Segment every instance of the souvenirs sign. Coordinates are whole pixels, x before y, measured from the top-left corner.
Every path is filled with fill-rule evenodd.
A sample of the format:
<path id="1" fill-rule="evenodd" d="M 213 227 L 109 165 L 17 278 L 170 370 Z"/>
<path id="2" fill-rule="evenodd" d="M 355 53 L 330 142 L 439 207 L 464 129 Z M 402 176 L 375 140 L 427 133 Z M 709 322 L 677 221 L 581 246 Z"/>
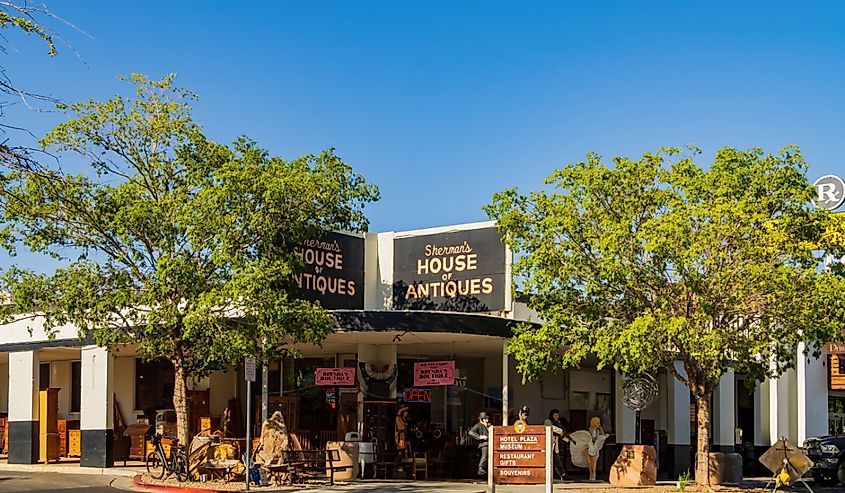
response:
<path id="1" fill-rule="evenodd" d="M 414 363 L 414 387 L 454 385 L 455 381 L 455 360 L 448 361 L 424 362 Z"/>
<path id="2" fill-rule="evenodd" d="M 315 372 L 315 386 L 351 386 L 355 385 L 355 368 L 317 368 Z"/>
<path id="3" fill-rule="evenodd" d="M 507 251 L 496 227 L 459 230 L 427 235 L 400 237 L 394 238 L 394 264 L 393 309 L 441 310 L 465 312 L 499 311 L 505 309 L 506 294 L 510 289 L 506 279 L 506 259 Z"/>
<path id="4" fill-rule="evenodd" d="M 304 263 L 304 271 L 293 275 L 300 297 L 312 301 L 319 301 L 325 309 L 364 309 L 364 238 L 336 232 L 328 232 L 319 238 L 307 240 L 295 250 Z"/>
<path id="5" fill-rule="evenodd" d="M 516 426 L 499 426 L 493 427 L 492 440 L 492 446 L 489 451 L 490 456 L 489 462 L 493 466 L 489 468 L 488 484 L 494 492 L 496 484 L 546 484 L 546 491 L 551 491 L 552 479 L 552 450 L 551 427 L 526 425 L 523 421 L 518 421 Z"/>

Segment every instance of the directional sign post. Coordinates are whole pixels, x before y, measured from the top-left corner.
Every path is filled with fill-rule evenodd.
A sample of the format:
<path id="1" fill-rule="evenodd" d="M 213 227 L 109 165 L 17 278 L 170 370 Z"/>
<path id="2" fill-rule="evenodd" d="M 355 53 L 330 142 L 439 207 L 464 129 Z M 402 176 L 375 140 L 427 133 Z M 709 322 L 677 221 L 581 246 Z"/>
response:
<path id="1" fill-rule="evenodd" d="M 256 381 L 256 362 L 255 358 L 245 358 L 244 367 L 244 371 L 247 388 L 246 393 L 247 397 L 246 436 L 246 455 L 245 459 L 246 473 L 246 491 L 250 491 L 250 472 L 251 440 L 251 426 L 252 428 L 251 417 L 252 413 L 251 406 L 252 401 L 251 392 L 251 384 Z"/>
<path id="2" fill-rule="evenodd" d="M 488 491 L 495 493 L 497 484 L 529 484 L 544 485 L 545 493 L 551 493 L 553 481 L 552 472 L 553 435 L 551 427 L 543 426 L 529 426 L 520 420 L 513 426 L 492 426 L 491 443 L 488 448 Z"/>

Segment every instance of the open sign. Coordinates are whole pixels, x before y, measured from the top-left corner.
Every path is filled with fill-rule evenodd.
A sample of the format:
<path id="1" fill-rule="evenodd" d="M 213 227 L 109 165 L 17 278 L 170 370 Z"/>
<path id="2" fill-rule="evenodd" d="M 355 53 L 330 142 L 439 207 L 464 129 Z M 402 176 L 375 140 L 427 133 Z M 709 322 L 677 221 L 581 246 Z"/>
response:
<path id="1" fill-rule="evenodd" d="M 431 403 L 431 390 L 426 388 L 406 388 L 403 392 L 403 398 L 404 402 L 425 403 Z"/>

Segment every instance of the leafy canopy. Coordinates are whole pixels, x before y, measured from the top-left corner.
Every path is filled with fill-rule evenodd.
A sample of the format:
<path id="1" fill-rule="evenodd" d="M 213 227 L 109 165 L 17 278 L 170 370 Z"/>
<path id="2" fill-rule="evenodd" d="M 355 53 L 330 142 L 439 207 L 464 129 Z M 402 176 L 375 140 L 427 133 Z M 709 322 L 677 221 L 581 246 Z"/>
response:
<path id="1" fill-rule="evenodd" d="M 701 151 L 670 148 L 643 155 L 639 160 L 615 157 L 610 168 L 596 154 L 588 154 L 586 161 L 563 167 L 546 179 L 547 190 L 521 194 L 515 188 L 498 193 L 485 211 L 497 221 L 519 257 L 514 271 L 524 279 L 523 287 L 544 322 L 539 329 L 521 326 L 509 346 L 525 379 L 537 377 L 544 371 L 572 367 L 591 354 L 599 358 L 601 364 L 625 373 L 652 372 L 664 367 L 673 372 L 672 360 L 682 358 L 687 376 L 674 373 L 698 396 L 707 395 L 730 366 L 755 380 L 773 376 L 794 365 L 799 342 L 839 341 L 845 310 L 841 279 L 832 270 L 819 268 L 818 248 L 829 246 L 828 215 L 809 206 L 814 191 L 806 179 L 806 164 L 798 148 L 788 147 L 774 155 L 758 150 L 721 149 L 707 168 L 694 163 Z"/>
<path id="2" fill-rule="evenodd" d="M 90 101 L 64 106 L 73 118 L 55 128 L 41 142 L 45 148 L 81 158 L 88 173 L 72 174 L 38 163 L 7 164 L 0 175 L 0 202 L 3 246 L 12 251 L 20 246 L 64 260 L 67 265 L 47 275 L 11 267 L 2 277 L 19 313 L 40 312 L 46 317 L 48 328 L 71 322 L 102 346 L 137 341 L 140 354 L 148 358 L 166 357 L 194 376 L 218 369 L 248 354 L 274 353 L 294 341 L 319 342 L 333 326 L 320 305 L 295 298 L 291 276 L 302 265 L 293 248 L 326 229 L 365 230 L 364 204 L 378 199 L 378 191 L 330 150 L 288 161 L 271 155 L 244 137 L 227 147 L 208 140 L 191 117 L 189 102 L 195 99 L 191 92 L 175 87 L 173 75 L 157 80 L 134 74 L 126 80 L 135 87 L 134 97 L 118 96 L 104 102 Z"/>

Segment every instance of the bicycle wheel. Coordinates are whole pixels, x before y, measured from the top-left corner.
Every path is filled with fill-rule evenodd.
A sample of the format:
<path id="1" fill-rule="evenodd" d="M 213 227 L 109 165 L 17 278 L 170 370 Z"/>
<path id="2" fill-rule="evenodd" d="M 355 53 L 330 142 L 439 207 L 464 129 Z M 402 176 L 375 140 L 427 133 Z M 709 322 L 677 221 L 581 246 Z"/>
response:
<path id="1" fill-rule="evenodd" d="M 153 451 L 148 454 L 146 458 L 146 469 L 148 474 L 154 479 L 162 479 L 165 475 L 166 469 L 166 465 L 161 459 L 156 451 Z"/>
<path id="2" fill-rule="evenodd" d="M 188 481 L 189 477 L 189 466 L 187 458 L 184 452 L 179 452 L 176 456 L 174 462 L 174 473 L 176 478 L 179 482 L 183 482 Z"/>

